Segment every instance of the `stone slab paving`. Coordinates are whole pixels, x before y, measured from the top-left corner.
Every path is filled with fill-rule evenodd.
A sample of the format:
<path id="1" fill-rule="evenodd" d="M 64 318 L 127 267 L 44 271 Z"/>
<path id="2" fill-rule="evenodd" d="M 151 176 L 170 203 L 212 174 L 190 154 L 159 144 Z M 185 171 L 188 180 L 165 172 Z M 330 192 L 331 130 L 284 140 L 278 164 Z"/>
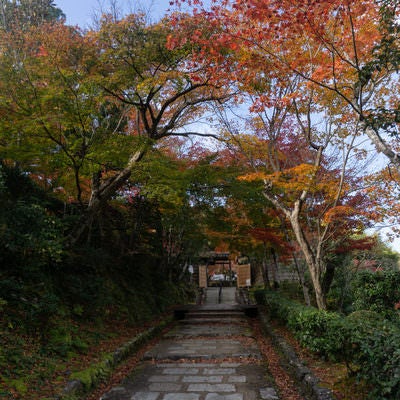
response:
<path id="1" fill-rule="evenodd" d="M 256 343 L 254 340 L 247 340 L 246 343 L 237 339 L 206 338 L 200 339 L 163 340 L 156 346 L 145 354 L 144 360 L 163 360 L 167 359 L 176 360 L 182 358 L 202 359 L 235 357 L 238 358 L 262 358 Z"/>
<path id="2" fill-rule="evenodd" d="M 236 287 L 230 287 L 228 288 L 223 288 L 222 293 L 221 299 L 221 303 L 226 304 L 230 304 L 234 305 L 237 304 L 236 297 Z"/>
<path id="3" fill-rule="evenodd" d="M 143 400 L 147 399 L 156 400 L 254 400 L 262 399 L 274 400 L 278 398 L 274 389 L 265 385 L 265 369 L 260 365 L 244 365 L 240 363 L 206 363 L 162 363 L 156 364 L 146 363 L 139 369 L 120 386 L 113 389 L 100 399 L 105 400 Z"/>
<path id="4" fill-rule="evenodd" d="M 202 336 L 214 337 L 229 336 L 242 336 L 251 337 L 252 333 L 249 328 L 245 325 L 230 324 L 228 325 L 224 324 L 218 325 L 219 324 L 202 323 L 204 324 L 191 325 L 179 326 L 173 329 L 164 336 L 167 338 L 180 338 Z"/>
<path id="5" fill-rule="evenodd" d="M 178 324 L 176 328 L 165 336 L 160 342 L 146 353 L 140 366 L 131 373 L 119 386 L 115 387 L 101 397 L 100 400 L 279 400 L 256 342 L 251 336 L 250 326 L 245 326 L 243 316 L 238 315 L 238 309 L 234 303 L 234 291 L 229 287 L 229 292 L 225 297 L 228 304 L 212 304 L 213 295 L 208 297 L 208 304 L 190 312 L 186 317 L 185 324 Z M 204 318 L 204 324 L 190 322 L 196 320 Z M 233 334 L 227 335 L 228 328 Z M 231 317 L 234 312 L 235 318 Z"/>

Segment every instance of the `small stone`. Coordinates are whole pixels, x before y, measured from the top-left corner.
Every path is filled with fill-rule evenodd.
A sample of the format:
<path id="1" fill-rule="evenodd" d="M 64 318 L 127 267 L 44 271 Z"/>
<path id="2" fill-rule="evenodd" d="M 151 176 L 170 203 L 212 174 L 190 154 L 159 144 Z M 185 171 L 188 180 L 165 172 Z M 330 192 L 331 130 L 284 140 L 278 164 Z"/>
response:
<path id="1" fill-rule="evenodd" d="M 221 383 L 223 379 L 223 378 L 222 374 L 221 376 L 185 376 L 182 381 L 182 382 L 187 383 Z"/>
<path id="2" fill-rule="evenodd" d="M 163 370 L 163 374 L 178 375 L 197 375 L 199 371 L 197 368 L 166 368 Z"/>
<path id="3" fill-rule="evenodd" d="M 150 391 L 156 392 L 171 392 L 169 391 L 179 392 L 181 389 L 181 385 L 173 383 L 162 382 L 159 382 L 155 383 L 151 383 L 149 386 Z"/>
<path id="4" fill-rule="evenodd" d="M 279 400 L 279 398 L 274 388 L 263 388 L 261 389 L 260 390 L 260 395 L 263 400 Z"/>
<path id="5" fill-rule="evenodd" d="M 132 396 L 130 400 L 157 400 L 159 393 L 140 392 L 137 392 Z"/>
<path id="6" fill-rule="evenodd" d="M 154 375 L 156 376 L 152 376 L 149 378 L 149 382 L 177 382 L 180 378 L 182 376 L 172 375 Z"/>
<path id="7" fill-rule="evenodd" d="M 243 400 L 243 394 L 238 393 L 229 395 L 220 395 L 216 393 L 210 393 L 209 395 L 208 393 L 205 399 L 206 400 Z"/>
<path id="8" fill-rule="evenodd" d="M 235 373 L 237 371 L 233 368 L 208 368 L 204 369 L 204 374 L 209 375 L 231 375 Z"/>
<path id="9" fill-rule="evenodd" d="M 245 376 L 234 375 L 229 377 L 228 382 L 233 383 L 245 383 L 247 381 L 246 376 Z"/>
<path id="10" fill-rule="evenodd" d="M 236 390 L 235 386 L 231 384 L 190 384 L 187 391 L 196 392 L 235 392 Z"/>

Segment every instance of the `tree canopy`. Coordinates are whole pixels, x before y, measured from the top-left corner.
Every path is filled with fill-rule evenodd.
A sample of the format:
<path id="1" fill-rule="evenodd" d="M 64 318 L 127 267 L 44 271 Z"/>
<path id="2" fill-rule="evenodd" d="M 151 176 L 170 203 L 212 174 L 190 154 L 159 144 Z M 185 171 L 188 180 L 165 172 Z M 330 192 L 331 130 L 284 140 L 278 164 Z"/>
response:
<path id="1" fill-rule="evenodd" d="M 220 1 L 213 1 L 209 10 L 196 0 L 190 13 L 175 12 L 158 23 L 150 23 L 144 14 L 130 14 L 120 19 L 105 13 L 95 29 L 85 31 L 66 25 L 62 13 L 53 2 L 3 1 L 0 46 L 0 158 L 5 168 L 16 168 L 64 206 L 48 213 L 65 217 L 55 242 L 65 251 L 72 251 L 77 246 L 104 244 L 111 235 L 123 252 L 155 251 L 171 279 L 182 276 L 182 268 L 208 246 L 224 246 L 265 259 L 267 253 L 286 262 L 299 250 L 306 262 L 319 308 L 324 308 L 335 268 L 331 261 L 349 242 L 354 244 L 367 228 L 386 221 L 398 226 L 399 148 L 399 33 L 397 1 L 273 1 Z M 389 160 L 386 166 L 371 169 L 371 159 L 380 152 Z"/>

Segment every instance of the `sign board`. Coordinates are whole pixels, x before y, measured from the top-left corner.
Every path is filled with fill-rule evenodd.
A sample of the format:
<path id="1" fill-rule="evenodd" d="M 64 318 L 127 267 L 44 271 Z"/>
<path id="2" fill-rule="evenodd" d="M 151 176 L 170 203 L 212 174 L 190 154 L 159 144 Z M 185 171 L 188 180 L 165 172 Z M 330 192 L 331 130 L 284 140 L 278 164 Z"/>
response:
<path id="1" fill-rule="evenodd" d="M 199 287 L 202 288 L 206 288 L 207 286 L 207 266 L 205 265 L 200 265 L 199 268 Z"/>
<path id="2" fill-rule="evenodd" d="M 246 264 L 244 265 L 237 265 L 237 287 L 247 287 L 251 286 L 251 269 L 250 264 Z"/>

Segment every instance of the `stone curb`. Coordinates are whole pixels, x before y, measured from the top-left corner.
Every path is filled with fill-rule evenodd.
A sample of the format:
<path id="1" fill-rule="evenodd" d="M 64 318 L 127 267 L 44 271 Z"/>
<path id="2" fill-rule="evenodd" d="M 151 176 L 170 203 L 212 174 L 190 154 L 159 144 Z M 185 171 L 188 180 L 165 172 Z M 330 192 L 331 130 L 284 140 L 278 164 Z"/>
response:
<path id="1" fill-rule="evenodd" d="M 80 398 L 79 395 L 86 393 L 97 386 L 102 381 L 108 377 L 118 365 L 136 352 L 146 343 L 157 335 L 169 324 L 175 319 L 171 316 L 165 319 L 158 325 L 150 328 L 139 334 L 130 341 L 121 346 L 110 355 L 102 361 L 89 367 L 88 369 L 72 374 L 72 378 L 65 387 L 62 395 L 55 398 L 58 399 L 71 400 Z M 89 379 L 84 379 L 83 377 L 87 377 Z"/>
<path id="2" fill-rule="evenodd" d="M 307 398 L 311 400 L 335 400 L 335 398 L 329 389 L 319 386 L 319 379 L 315 377 L 311 370 L 304 365 L 290 345 L 282 338 L 277 335 L 269 323 L 268 316 L 259 308 L 259 317 L 264 333 L 271 337 L 274 344 L 283 357 L 284 361 L 284 366 L 299 384 Z"/>

